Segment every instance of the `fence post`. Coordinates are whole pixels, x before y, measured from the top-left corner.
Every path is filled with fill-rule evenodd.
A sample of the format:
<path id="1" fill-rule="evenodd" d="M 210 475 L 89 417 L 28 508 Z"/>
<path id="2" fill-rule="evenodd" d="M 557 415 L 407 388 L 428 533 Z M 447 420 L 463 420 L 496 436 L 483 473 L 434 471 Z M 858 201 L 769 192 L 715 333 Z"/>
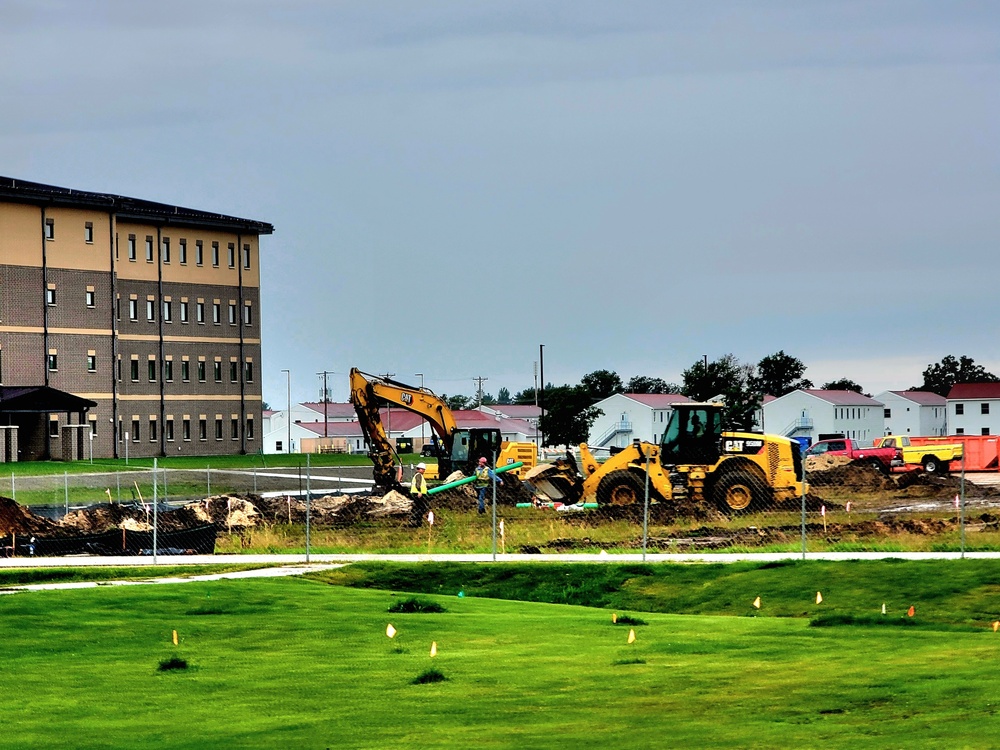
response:
<path id="1" fill-rule="evenodd" d="M 492 475 L 492 559 L 496 563 L 497 537 L 497 516 L 496 493 L 497 482 L 496 465 L 496 450 L 492 455 L 492 464 L 493 468 Z"/>
<path id="2" fill-rule="evenodd" d="M 961 558 L 964 559 L 965 555 L 965 493 L 965 470 L 966 464 L 964 451 L 963 449 L 962 466 L 960 484 L 961 505 L 960 510 L 961 551 Z"/>
<path id="3" fill-rule="evenodd" d="M 64 471 L 64 492 L 65 510 L 67 516 L 69 512 L 68 495 L 68 471 Z"/>
<path id="4" fill-rule="evenodd" d="M 311 507 L 311 475 L 310 454 L 306 453 L 306 458 L 306 563 L 310 563 L 310 543 Z"/>
<path id="5" fill-rule="evenodd" d="M 803 561 L 806 557 L 807 544 L 806 537 L 806 497 L 807 475 L 805 464 L 805 458 L 803 455 L 802 460 L 802 484 L 801 507 L 801 554 Z"/>
<path id="6" fill-rule="evenodd" d="M 158 500 L 156 475 L 157 471 L 157 460 L 155 456 L 153 459 L 153 539 L 153 565 L 157 564 L 158 544 Z"/>
<path id="7" fill-rule="evenodd" d="M 117 502 L 121 505 L 121 500 L 120 477 L 120 472 L 116 470 L 115 474 L 116 476 L 116 492 Z"/>
<path id="8" fill-rule="evenodd" d="M 642 562 L 646 561 L 648 538 L 648 526 L 650 498 L 649 474 L 650 464 L 650 456 L 647 452 L 646 458 L 645 475 L 644 506 L 643 529 L 642 554 Z"/>
<path id="9" fill-rule="evenodd" d="M 12 470 L 11 477 L 11 499 L 16 502 L 16 497 L 15 476 Z"/>
<path id="10" fill-rule="evenodd" d="M 252 471 L 253 471 L 253 492 L 256 496 L 257 492 L 257 483 L 256 468 L 254 467 Z"/>
<path id="11" fill-rule="evenodd" d="M 164 489 L 164 502 L 168 502 L 167 474 L 167 469 L 165 468 L 163 469 Z"/>
<path id="12" fill-rule="evenodd" d="M 207 492 L 206 491 L 207 496 L 211 496 L 211 481 L 210 477 L 211 469 L 209 465 L 206 470 Z"/>

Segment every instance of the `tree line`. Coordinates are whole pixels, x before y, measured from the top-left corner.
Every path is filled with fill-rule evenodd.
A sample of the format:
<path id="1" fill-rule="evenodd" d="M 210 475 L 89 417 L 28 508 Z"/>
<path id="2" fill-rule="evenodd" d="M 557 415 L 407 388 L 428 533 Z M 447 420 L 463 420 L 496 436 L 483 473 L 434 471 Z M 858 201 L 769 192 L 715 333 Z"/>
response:
<path id="1" fill-rule="evenodd" d="M 545 413 L 539 425 L 548 445 L 575 444 L 586 440 L 593 422 L 602 414 L 596 403 L 616 393 L 657 394 L 681 394 L 697 402 L 718 399 L 724 402 L 723 427 L 727 430 L 751 430 L 765 395 L 779 397 L 798 389 L 810 389 L 816 386 L 805 376 L 806 364 L 781 350 L 756 362 L 742 362 L 731 353 L 714 360 L 700 359 L 683 371 L 681 383 L 670 383 L 656 377 L 637 375 L 625 381 L 613 370 L 598 370 L 584 375 L 578 384 L 546 385 L 540 395 L 544 402 Z M 971 357 L 947 355 L 940 362 L 929 364 L 922 374 L 922 382 L 907 390 L 929 391 L 945 396 L 955 383 L 1000 382 L 1000 378 L 974 362 Z M 484 392 L 481 405 L 536 404 L 535 388 L 527 388 L 512 395 L 507 388 L 500 388 L 495 398 Z M 870 396 L 860 384 L 846 377 L 820 384 L 819 389 L 852 391 Z M 476 408 L 481 403 L 475 398 L 441 395 L 451 409 Z"/>

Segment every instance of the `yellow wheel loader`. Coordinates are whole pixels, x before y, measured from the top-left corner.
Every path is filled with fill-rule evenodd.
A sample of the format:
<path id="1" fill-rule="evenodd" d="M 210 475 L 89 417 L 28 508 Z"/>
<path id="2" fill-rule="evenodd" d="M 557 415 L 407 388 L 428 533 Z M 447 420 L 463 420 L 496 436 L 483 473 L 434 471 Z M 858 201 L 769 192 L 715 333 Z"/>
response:
<path id="1" fill-rule="evenodd" d="M 551 464 L 541 464 L 526 473 L 523 479 L 550 499 L 570 504 L 580 502 L 614 505 L 643 504 L 648 470 L 650 502 L 668 502 L 684 497 L 695 503 L 710 502 L 728 513 L 788 504 L 801 497 L 805 489 L 802 462 L 797 442 L 777 435 L 721 431 L 722 404 L 690 402 L 675 404 L 660 445 L 636 440 L 600 463 L 586 444 L 580 444 L 580 467 L 571 454 Z"/>

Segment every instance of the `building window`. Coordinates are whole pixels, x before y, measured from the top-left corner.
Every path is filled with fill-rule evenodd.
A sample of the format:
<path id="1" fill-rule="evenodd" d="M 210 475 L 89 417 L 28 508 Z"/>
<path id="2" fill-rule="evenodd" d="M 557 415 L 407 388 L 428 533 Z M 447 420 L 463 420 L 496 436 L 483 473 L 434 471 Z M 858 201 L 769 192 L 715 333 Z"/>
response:
<path id="1" fill-rule="evenodd" d="M 56 306 L 56 289 L 54 285 L 46 289 L 45 296 L 47 306 Z"/>
<path id="2" fill-rule="evenodd" d="M 965 434 L 964 432 L 964 428 L 958 428 L 955 430 L 955 434 L 957 435 L 961 435 Z"/>
<path id="3" fill-rule="evenodd" d="M 47 369 L 50 371 L 58 371 L 58 361 L 56 352 L 50 352 L 47 356 Z"/>
<path id="4" fill-rule="evenodd" d="M 130 360 L 130 379 L 134 382 L 138 382 L 139 378 L 139 362 L 137 358 Z"/>
<path id="5" fill-rule="evenodd" d="M 239 422 L 238 418 L 232 418 L 231 421 L 231 440 L 239 440 Z"/>
<path id="6" fill-rule="evenodd" d="M 219 242 L 212 242 L 212 264 L 215 268 L 219 266 Z"/>
<path id="7" fill-rule="evenodd" d="M 195 257 L 197 266 L 202 266 L 204 261 L 203 244 L 202 240 L 197 240 L 195 244 Z"/>
<path id="8" fill-rule="evenodd" d="M 182 420 L 182 439 L 185 441 L 191 441 L 191 424 L 190 419 L 186 418 Z"/>
<path id="9" fill-rule="evenodd" d="M 147 262 L 153 262 L 154 258 L 154 253 L 153 236 L 146 236 L 145 243 L 145 248 L 146 258 Z"/>
<path id="10" fill-rule="evenodd" d="M 165 440 L 170 442 L 174 441 L 174 420 L 171 418 L 167 418 L 165 421 L 165 426 L 164 430 Z"/>
<path id="11" fill-rule="evenodd" d="M 254 422 L 252 417 L 248 417 L 246 424 L 246 437 L 248 441 L 254 439 Z"/>
<path id="12" fill-rule="evenodd" d="M 163 305 L 163 319 L 165 323 L 172 323 L 172 302 L 169 300 L 164 300 Z"/>
<path id="13" fill-rule="evenodd" d="M 955 404 L 955 414 L 958 415 L 964 415 L 964 404 L 960 403 Z"/>
<path id="14" fill-rule="evenodd" d="M 181 365 L 181 377 L 184 382 L 189 382 L 190 378 L 190 369 L 188 360 L 182 360 Z"/>
<path id="15" fill-rule="evenodd" d="M 228 243 L 228 264 L 230 268 L 235 268 L 236 260 L 236 254 L 235 247 L 234 243 Z"/>
<path id="16" fill-rule="evenodd" d="M 247 302 L 244 306 L 244 326 L 250 326 L 253 324 L 252 305 Z"/>
<path id="17" fill-rule="evenodd" d="M 229 303 L 228 307 L 229 325 L 236 325 L 238 321 L 237 318 L 237 309 L 235 303 Z"/>
<path id="18" fill-rule="evenodd" d="M 981 403 L 981 414 L 986 415 L 990 413 L 990 409 L 989 408 L 990 406 L 988 402 L 983 402 L 985 403 Z"/>
<path id="19" fill-rule="evenodd" d="M 214 378 L 215 382 L 220 383 L 222 382 L 222 362 L 217 360 L 213 364 L 213 368 Z"/>
<path id="20" fill-rule="evenodd" d="M 982 428 L 981 429 L 981 435 L 986 436 L 991 434 L 989 429 L 988 427 L 984 427 Z"/>
<path id="21" fill-rule="evenodd" d="M 243 244 L 243 265 L 244 269 L 250 269 L 251 255 L 251 249 L 249 244 Z"/>
<path id="22" fill-rule="evenodd" d="M 86 359 L 88 372 L 96 372 L 96 355 L 92 354 L 88 354 Z"/>
<path id="23" fill-rule="evenodd" d="M 156 379 L 156 361 L 153 359 L 149 359 L 147 363 L 147 368 L 148 380 L 153 383 Z"/>
<path id="24" fill-rule="evenodd" d="M 131 438 L 132 442 L 140 442 L 139 419 L 133 419 L 131 423 L 132 427 L 132 433 Z"/>
<path id="25" fill-rule="evenodd" d="M 235 384 L 238 380 L 238 361 L 230 361 L 229 365 L 230 377 L 230 381 Z"/>
<path id="26" fill-rule="evenodd" d="M 891 418 L 891 409 L 889 408 L 885 408 L 884 411 L 884 418 L 888 419 Z"/>
<path id="27" fill-rule="evenodd" d="M 173 380 L 173 360 L 168 359 L 163 362 L 163 377 L 165 381 L 172 382 Z"/>
<path id="28" fill-rule="evenodd" d="M 179 263 L 183 265 L 187 263 L 187 240 L 182 238 L 183 239 L 179 239 L 178 245 L 179 255 Z"/>
<path id="29" fill-rule="evenodd" d="M 135 261 L 137 257 L 136 237 L 133 233 L 128 236 L 128 259 L 131 261 Z"/>
<path id="30" fill-rule="evenodd" d="M 91 416 L 90 418 L 89 416 L 90 435 L 92 438 L 97 436 L 97 421 L 96 417 Z"/>
<path id="31" fill-rule="evenodd" d="M 280 452 L 279 453 L 283 451 L 283 441 L 281 440 L 276 440 L 275 446 L 276 450 L 276 452 Z"/>
<path id="32" fill-rule="evenodd" d="M 132 321 L 136 321 L 138 318 L 138 303 L 136 298 L 130 298 L 129 303 L 129 319 Z"/>
<path id="33" fill-rule="evenodd" d="M 206 364 L 204 360 L 199 360 L 198 364 L 197 369 L 198 378 L 199 382 L 206 382 Z"/>
<path id="34" fill-rule="evenodd" d="M 213 302 L 213 322 L 216 326 L 221 324 L 221 304 L 218 302 Z"/>
<path id="35" fill-rule="evenodd" d="M 246 361 L 244 364 L 244 378 L 245 382 L 249 383 L 253 382 L 253 361 Z"/>
<path id="36" fill-rule="evenodd" d="M 220 418 L 215 418 L 215 440 L 223 440 L 223 420 Z"/>
<path id="37" fill-rule="evenodd" d="M 150 442 L 155 442 L 157 439 L 157 421 L 154 419 L 149 419 L 149 438 Z"/>
<path id="38" fill-rule="evenodd" d="M 165 263 L 170 263 L 170 241 L 168 237 L 163 237 L 161 243 L 161 247 L 162 261 Z"/>
<path id="39" fill-rule="evenodd" d="M 49 424 L 49 433 L 50 437 L 55 438 L 59 438 L 60 436 L 59 424 L 58 419 L 50 419 Z"/>
<path id="40" fill-rule="evenodd" d="M 93 224 L 92 222 L 85 222 L 85 229 L 84 234 L 86 244 L 93 244 L 94 237 Z"/>
<path id="41" fill-rule="evenodd" d="M 202 417 L 199 421 L 199 441 L 207 441 L 207 420 Z"/>
<path id="42" fill-rule="evenodd" d="M 205 309 L 204 302 L 200 301 L 196 303 L 196 320 L 198 324 L 205 324 Z"/>
<path id="43" fill-rule="evenodd" d="M 180 323 L 185 324 L 189 322 L 189 303 L 185 301 L 180 302 Z"/>
<path id="44" fill-rule="evenodd" d="M 45 219 L 45 239 L 50 240 L 54 239 L 54 219 Z"/>
<path id="45" fill-rule="evenodd" d="M 155 300 L 146 300 L 146 309 L 147 321 L 151 322 L 155 321 Z"/>
<path id="46" fill-rule="evenodd" d="M 95 307 L 96 301 L 96 295 L 94 290 L 87 289 L 85 292 L 86 307 L 91 308 Z"/>

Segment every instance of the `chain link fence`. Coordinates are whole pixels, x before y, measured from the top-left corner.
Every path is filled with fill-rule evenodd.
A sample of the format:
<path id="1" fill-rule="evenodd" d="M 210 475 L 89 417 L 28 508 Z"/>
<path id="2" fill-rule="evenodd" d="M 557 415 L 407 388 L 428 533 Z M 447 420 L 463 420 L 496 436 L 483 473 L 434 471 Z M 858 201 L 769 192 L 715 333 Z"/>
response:
<path id="1" fill-rule="evenodd" d="M 595 458 L 588 451 L 555 458 L 542 469 L 509 471 L 438 491 L 429 496 L 428 512 L 412 518 L 408 483 L 416 469 L 412 463 L 399 467 L 400 486 L 391 492 L 373 487 L 370 467 L 298 467 L 291 469 L 166 469 L 10 478 L 10 497 L 0 509 L 0 552 L 6 555 L 243 553 L 350 554 L 362 553 L 629 554 L 880 552 L 966 551 L 997 548 L 1000 538 L 1000 473 L 978 472 L 973 483 L 959 462 L 932 476 L 919 467 L 890 467 L 843 460 L 804 463 L 796 450 L 786 453 L 763 441 L 731 447 L 720 462 L 686 465 L 670 464 L 650 448 Z M 450 478 L 438 477 L 431 489 Z"/>

